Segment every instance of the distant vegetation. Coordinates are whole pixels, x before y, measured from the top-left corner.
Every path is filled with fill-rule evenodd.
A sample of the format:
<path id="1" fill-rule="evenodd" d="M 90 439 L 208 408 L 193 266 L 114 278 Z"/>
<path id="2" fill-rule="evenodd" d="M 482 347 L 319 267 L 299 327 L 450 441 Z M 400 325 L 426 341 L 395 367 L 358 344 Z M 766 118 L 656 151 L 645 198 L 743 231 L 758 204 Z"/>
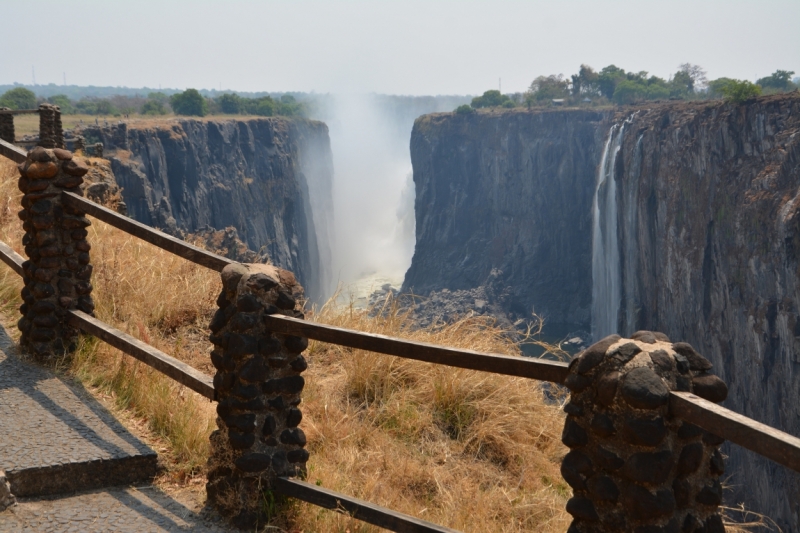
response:
<path id="1" fill-rule="evenodd" d="M 709 81 L 703 68 L 686 62 L 668 79 L 652 75 L 645 71 L 629 72 L 612 64 L 598 71 L 587 65 L 582 65 L 577 73 L 567 77 L 562 74 L 536 77 L 525 93 L 503 94 L 497 90 L 490 90 L 472 100 L 471 109 L 526 106 L 541 106 L 564 105 L 577 106 L 620 105 L 659 100 L 695 100 L 723 98 L 738 103 L 759 95 L 795 91 L 800 85 L 800 79 L 792 80 L 793 71 L 779 70 L 754 82 L 724 78 Z M 463 105 L 456 109 L 457 114 L 470 112 Z"/>
<path id="2" fill-rule="evenodd" d="M 212 98 L 195 89 L 169 94 L 162 92 L 149 92 L 146 97 L 139 95 L 116 95 L 104 97 L 86 96 L 75 99 L 65 94 L 53 94 L 47 97 L 38 96 L 30 89 L 20 86 L 8 90 L 0 96 L 0 107 L 7 107 L 13 109 L 32 109 L 43 103 L 50 103 L 60 106 L 62 114 L 79 114 L 120 117 L 124 115 L 137 114 L 155 116 L 171 114 L 189 116 L 201 116 L 221 114 L 239 114 L 246 115 L 303 117 L 308 115 L 307 105 L 288 93 L 275 98 L 265 95 L 252 97 L 242 96 L 235 93 L 222 93 Z"/>

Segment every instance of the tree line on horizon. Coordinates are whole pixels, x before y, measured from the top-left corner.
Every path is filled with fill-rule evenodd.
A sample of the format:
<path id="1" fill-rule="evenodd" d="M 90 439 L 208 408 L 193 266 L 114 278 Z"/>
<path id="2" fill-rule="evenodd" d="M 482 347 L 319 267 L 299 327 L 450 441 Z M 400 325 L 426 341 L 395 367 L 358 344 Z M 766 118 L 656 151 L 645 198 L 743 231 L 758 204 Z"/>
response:
<path id="1" fill-rule="evenodd" d="M 206 97 L 195 89 L 189 89 L 169 96 L 161 92 L 150 92 L 146 97 L 140 96 L 117 95 L 103 98 L 93 97 L 86 97 L 75 100 L 63 94 L 54 95 L 46 98 L 37 96 L 34 92 L 24 87 L 16 87 L 0 95 L 0 107 L 7 107 L 14 110 L 35 108 L 43 102 L 60 106 L 62 114 L 81 114 L 118 117 L 133 114 L 156 116 L 172 113 L 185 116 L 200 116 L 226 114 L 235 114 L 265 116 L 307 116 L 306 104 L 297 101 L 291 94 L 285 94 L 278 98 L 273 98 L 269 95 L 252 98 L 239 96 L 235 93 L 225 93 L 215 98 Z"/>
<path id="2" fill-rule="evenodd" d="M 793 71 L 779 70 L 754 82 L 724 77 L 708 81 L 704 68 L 687 63 L 679 66 L 678 71 L 667 80 L 644 71 L 628 72 L 612 64 L 598 71 L 583 63 L 577 73 L 567 77 L 562 74 L 536 77 L 524 93 L 503 94 L 498 90 L 488 90 L 481 96 L 473 98 L 471 104 L 462 105 L 455 109 L 459 113 L 470 113 L 482 108 L 511 108 L 523 106 L 531 107 L 553 105 L 554 101 L 560 104 L 583 106 L 622 105 L 657 100 L 678 100 L 725 99 L 739 103 L 762 94 L 772 94 L 797 90 L 800 86 L 798 80 L 792 81 Z"/>

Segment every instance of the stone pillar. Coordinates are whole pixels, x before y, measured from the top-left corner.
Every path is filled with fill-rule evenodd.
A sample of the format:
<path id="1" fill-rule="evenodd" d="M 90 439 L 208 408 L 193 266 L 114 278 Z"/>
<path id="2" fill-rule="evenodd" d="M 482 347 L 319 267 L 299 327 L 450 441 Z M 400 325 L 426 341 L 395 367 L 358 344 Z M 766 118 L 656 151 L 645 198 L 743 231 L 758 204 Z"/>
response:
<path id="1" fill-rule="evenodd" d="M 46 148 L 56 148 L 57 135 L 56 134 L 56 113 L 55 106 L 48 104 L 39 104 L 39 111 L 40 125 L 38 146 Z"/>
<path id="2" fill-rule="evenodd" d="M 627 340 L 614 334 L 589 347 L 571 362 L 566 385 L 571 391 L 570 402 L 564 407 L 568 415 L 561 440 L 571 449 L 562 462 L 562 475 L 573 489 L 574 495 L 566 505 L 574 519 L 568 533 L 651 533 L 725 533 L 718 510 L 721 500 L 720 476 L 725 467 L 719 449 L 722 439 L 669 414 L 669 391 L 688 391 L 714 402 L 724 401 L 728 387 L 718 377 L 708 373 L 712 365 L 685 343 L 671 343 L 664 334 L 640 331 Z"/>
<path id="3" fill-rule="evenodd" d="M 24 270 L 22 296 L 24 302 L 20 309 L 22 317 L 17 324 L 22 334 L 20 343 L 41 360 L 45 361 L 72 349 L 77 341 L 78 332 L 67 324 L 67 309 L 79 309 L 90 314 L 95 310 L 90 294 L 92 289 L 90 281 L 92 270 L 89 254 L 90 246 L 86 238 L 90 221 L 81 213 L 61 205 L 61 191 L 66 190 L 82 195 L 80 186 L 89 167 L 66 150 L 37 147 L 28 153 L 27 161 L 19 165 L 20 172 L 19 187 L 24 194 L 19 218 L 23 221 L 25 254 L 30 258 L 22 264 Z"/>
<path id="4" fill-rule="evenodd" d="M 298 302 L 304 291 L 290 272 L 272 266 L 260 264 L 232 264 L 222 271 L 223 290 L 217 301 L 219 308 L 210 325 L 211 341 L 215 346 L 210 358 L 217 371 L 213 381 L 217 397 L 218 429 L 212 433 L 208 473 L 207 493 L 210 504 L 239 527 L 249 529 L 268 520 L 265 491 L 271 488 L 271 480 L 278 476 L 304 475 L 308 453 L 304 448 L 307 438 L 298 426 L 303 416 L 299 408 L 304 381 L 300 375 L 308 366 L 302 354 L 308 344 L 305 338 L 272 334 L 263 323 L 264 316 L 275 314 L 304 318 Z"/>
<path id="5" fill-rule="evenodd" d="M 65 149 L 66 147 L 64 140 L 63 131 L 63 126 L 62 124 L 60 107 L 54 105 L 54 131 L 53 135 L 55 147 L 58 148 Z"/>
<path id="6" fill-rule="evenodd" d="M 0 114 L 0 139 L 10 143 L 14 143 L 15 139 L 14 119 L 12 114 Z M 0 107 L 0 111 L 10 111 L 10 109 L 5 107 Z"/>
<path id="7" fill-rule="evenodd" d="M 86 148 L 85 143 L 85 139 L 82 135 L 78 135 L 75 137 L 74 148 L 74 152 L 84 154 Z"/>
<path id="8" fill-rule="evenodd" d="M 93 145 L 93 149 L 92 156 L 98 158 L 103 158 L 104 146 L 103 144 L 98 142 L 99 143 L 97 143 Z"/>

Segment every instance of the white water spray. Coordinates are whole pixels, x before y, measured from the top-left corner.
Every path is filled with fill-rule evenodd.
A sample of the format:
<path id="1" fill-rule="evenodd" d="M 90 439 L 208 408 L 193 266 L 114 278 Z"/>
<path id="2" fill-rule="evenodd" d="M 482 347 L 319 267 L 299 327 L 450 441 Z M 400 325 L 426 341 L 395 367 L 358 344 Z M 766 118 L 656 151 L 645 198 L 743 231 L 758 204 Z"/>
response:
<path id="1" fill-rule="evenodd" d="M 614 173 L 616 158 L 621 146 L 625 125 L 615 125 L 610 129 L 598 170 L 593 209 L 592 264 L 592 337 L 596 341 L 619 330 L 619 312 L 621 296 L 621 271 L 617 224 L 617 203 Z"/>

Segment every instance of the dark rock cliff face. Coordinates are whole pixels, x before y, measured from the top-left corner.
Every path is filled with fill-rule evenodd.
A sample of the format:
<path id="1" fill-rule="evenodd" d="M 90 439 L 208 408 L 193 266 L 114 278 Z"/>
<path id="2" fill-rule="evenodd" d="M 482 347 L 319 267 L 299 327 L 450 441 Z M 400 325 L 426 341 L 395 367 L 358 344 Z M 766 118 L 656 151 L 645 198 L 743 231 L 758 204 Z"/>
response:
<path id="1" fill-rule="evenodd" d="M 249 248 L 268 254 L 275 264 L 295 273 L 311 299 L 323 298 L 327 281 L 330 252 L 325 236 L 330 223 L 330 192 L 333 169 L 327 125 L 314 121 L 265 118 L 258 119 L 214 121 L 184 119 L 150 126 L 141 125 L 86 128 L 84 134 L 90 142 L 103 141 L 130 217 L 143 223 L 174 233 L 184 232 L 193 233 L 208 227 L 220 229 L 233 226 Z"/>
<path id="2" fill-rule="evenodd" d="M 411 140 L 411 154 L 416 192 L 416 247 L 411 266 L 405 277 L 404 290 L 422 294 L 441 288 L 456 290 L 488 285 L 505 310 L 518 318 L 530 318 L 533 311 L 555 323 L 589 324 L 591 300 L 591 208 L 596 167 L 602 145 L 604 114 L 592 111 L 559 111 L 542 113 L 439 114 L 423 116 L 415 122 Z"/>
<path id="3" fill-rule="evenodd" d="M 481 286 L 492 268 L 499 268 L 512 296 L 505 304 L 506 310 L 534 309 L 552 321 L 585 324 L 590 318 L 592 275 L 592 206 L 597 168 L 610 127 L 627 120 L 615 169 L 621 295 L 618 329 L 625 336 L 640 328 L 663 331 L 675 341 L 688 341 L 708 357 L 731 390 L 724 406 L 792 434 L 800 435 L 800 110 L 800 96 L 764 97 L 738 106 L 719 102 L 662 104 L 604 114 L 567 110 L 542 113 L 512 112 L 489 115 L 432 115 L 417 121 L 411 143 L 417 198 L 417 247 L 404 285 L 419 292 Z M 786 531 L 800 531 L 800 476 L 736 445 L 727 445 L 729 482 L 734 488 L 725 495 L 729 504 L 744 502 L 749 509 L 767 514 Z"/>

